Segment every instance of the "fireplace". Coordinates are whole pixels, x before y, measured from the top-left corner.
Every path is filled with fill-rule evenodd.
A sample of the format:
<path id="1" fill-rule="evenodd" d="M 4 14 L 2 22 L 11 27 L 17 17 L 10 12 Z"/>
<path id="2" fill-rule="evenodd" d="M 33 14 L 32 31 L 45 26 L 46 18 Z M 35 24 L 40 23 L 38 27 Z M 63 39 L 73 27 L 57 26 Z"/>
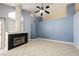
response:
<path id="1" fill-rule="evenodd" d="M 25 36 L 21 37 L 13 38 L 13 46 L 16 46 L 25 42 Z"/>
<path id="2" fill-rule="evenodd" d="M 8 50 L 9 50 L 16 47 L 26 43 L 28 42 L 28 37 L 27 39 L 28 35 L 27 33 L 16 33 L 14 34 L 9 34 L 8 37 Z"/>

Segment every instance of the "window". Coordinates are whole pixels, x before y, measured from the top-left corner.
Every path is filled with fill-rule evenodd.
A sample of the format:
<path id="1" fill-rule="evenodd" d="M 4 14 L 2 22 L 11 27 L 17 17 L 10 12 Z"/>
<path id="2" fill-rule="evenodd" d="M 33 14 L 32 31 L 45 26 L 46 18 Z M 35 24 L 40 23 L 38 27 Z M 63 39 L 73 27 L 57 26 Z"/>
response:
<path id="1" fill-rule="evenodd" d="M 15 19 L 15 12 L 10 12 L 9 14 L 8 12 L 8 17 L 13 18 L 11 19 Z"/>
<path id="2" fill-rule="evenodd" d="M 14 20 L 15 20 L 15 12 L 9 12 L 8 15 L 8 17 Z M 22 16 L 21 19 L 21 27 L 22 29 L 21 29 L 23 33 L 23 18 Z M 11 25 L 14 25 L 15 23 L 12 24 L 12 22 L 14 21 L 11 21 L 9 25 L 10 25 L 11 28 Z M 10 31 L 12 31 L 11 29 Z"/>
<path id="3" fill-rule="evenodd" d="M 10 12 L 9 14 L 8 12 L 8 17 L 13 18 L 11 19 L 15 19 L 15 12 Z M 21 17 L 21 21 L 23 22 L 23 17 Z"/>

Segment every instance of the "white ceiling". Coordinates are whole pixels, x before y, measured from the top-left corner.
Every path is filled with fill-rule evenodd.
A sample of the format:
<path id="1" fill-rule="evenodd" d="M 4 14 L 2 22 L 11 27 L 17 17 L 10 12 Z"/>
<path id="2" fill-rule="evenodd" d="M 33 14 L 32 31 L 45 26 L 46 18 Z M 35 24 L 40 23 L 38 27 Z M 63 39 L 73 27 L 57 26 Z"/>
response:
<path id="1" fill-rule="evenodd" d="M 33 11 L 37 10 L 36 6 L 41 6 L 41 3 L 21 3 L 23 9 L 26 10 L 30 11 L 31 12 L 35 12 Z M 4 4 L 15 7 L 16 5 L 16 3 L 4 3 Z M 49 5 L 50 6 L 55 4 L 57 3 L 45 3 L 43 4 L 44 6 Z M 66 3 L 69 4 L 71 3 Z"/>
<path id="2" fill-rule="evenodd" d="M 26 10 L 30 12 L 34 12 L 35 11 L 39 9 L 35 7 L 37 6 L 41 6 L 41 3 L 21 3 L 22 7 L 22 9 Z M 16 3 L 4 3 L 7 5 L 14 7 L 16 6 Z M 52 5 L 54 3 L 44 3 L 44 6 L 48 5 Z"/>
<path id="3" fill-rule="evenodd" d="M 41 3 L 21 3 L 22 7 L 22 9 L 26 10 L 32 13 L 33 13 L 39 9 L 35 7 L 37 6 L 41 6 Z M 45 3 L 42 5 L 46 6 L 48 5 L 51 7 L 47 9 L 49 10 L 50 9 L 51 9 L 52 4 L 53 5 L 57 3 Z M 4 3 L 7 5 L 14 7 L 16 7 L 16 3 Z M 69 3 L 68 2 L 68 4 L 69 4 Z"/>

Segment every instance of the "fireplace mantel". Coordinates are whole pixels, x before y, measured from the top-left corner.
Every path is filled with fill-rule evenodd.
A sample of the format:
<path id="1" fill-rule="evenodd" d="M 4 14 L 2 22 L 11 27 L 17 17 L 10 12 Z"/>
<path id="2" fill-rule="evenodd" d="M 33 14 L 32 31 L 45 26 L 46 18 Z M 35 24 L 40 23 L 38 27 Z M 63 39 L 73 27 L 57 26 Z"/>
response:
<path id="1" fill-rule="evenodd" d="M 28 42 L 28 33 L 19 32 L 17 33 L 7 33 L 6 36 L 7 40 L 6 38 L 5 42 L 6 40 L 5 49 L 9 50 L 16 47 L 26 43 Z"/>
<path id="2" fill-rule="evenodd" d="M 24 33 L 26 32 L 8 32 L 8 34 L 17 34 Z"/>

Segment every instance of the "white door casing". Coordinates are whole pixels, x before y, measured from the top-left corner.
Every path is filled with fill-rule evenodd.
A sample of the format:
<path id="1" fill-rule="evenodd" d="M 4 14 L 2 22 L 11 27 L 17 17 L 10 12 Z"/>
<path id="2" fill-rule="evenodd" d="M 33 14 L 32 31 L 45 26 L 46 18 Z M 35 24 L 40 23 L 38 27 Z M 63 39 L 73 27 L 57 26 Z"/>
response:
<path id="1" fill-rule="evenodd" d="M 4 38 L 5 40 L 4 35 L 4 18 L 0 18 L 0 47 L 1 49 L 5 47 L 4 45 L 6 44 L 3 42 L 5 42 Z"/>

